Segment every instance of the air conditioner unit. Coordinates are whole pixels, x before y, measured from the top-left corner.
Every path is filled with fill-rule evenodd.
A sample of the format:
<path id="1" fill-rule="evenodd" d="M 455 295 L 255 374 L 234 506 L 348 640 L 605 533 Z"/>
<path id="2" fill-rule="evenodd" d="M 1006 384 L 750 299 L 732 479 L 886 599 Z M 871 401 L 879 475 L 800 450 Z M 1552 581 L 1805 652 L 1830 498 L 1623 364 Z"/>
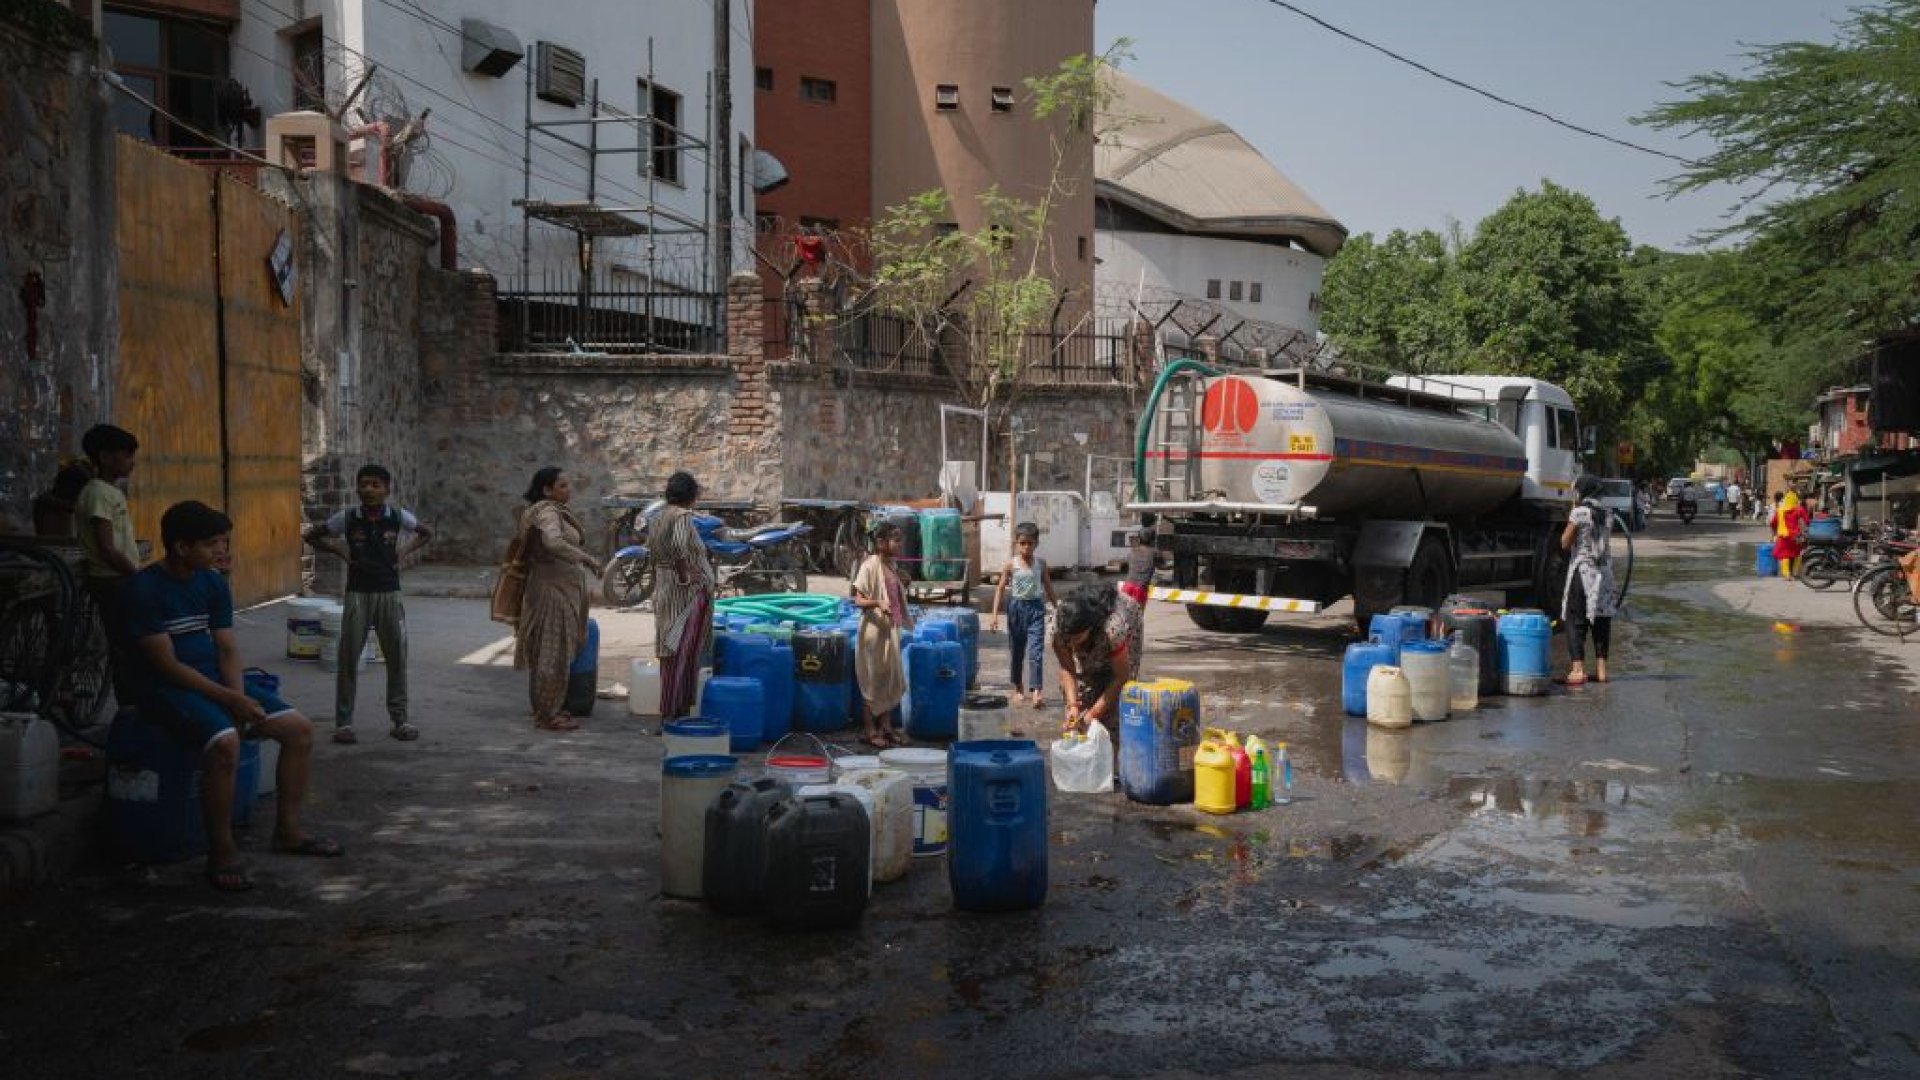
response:
<path id="1" fill-rule="evenodd" d="M 535 95 L 543 100 L 570 107 L 577 107 L 585 98 L 585 63 L 583 55 L 579 52 L 551 42 L 541 41 L 536 44 L 536 72 Z"/>
<path id="2" fill-rule="evenodd" d="M 524 51 L 519 41 L 510 31 L 482 20 L 468 18 L 461 21 L 462 50 L 462 68 L 469 73 L 494 78 L 502 77 L 520 61 Z"/>

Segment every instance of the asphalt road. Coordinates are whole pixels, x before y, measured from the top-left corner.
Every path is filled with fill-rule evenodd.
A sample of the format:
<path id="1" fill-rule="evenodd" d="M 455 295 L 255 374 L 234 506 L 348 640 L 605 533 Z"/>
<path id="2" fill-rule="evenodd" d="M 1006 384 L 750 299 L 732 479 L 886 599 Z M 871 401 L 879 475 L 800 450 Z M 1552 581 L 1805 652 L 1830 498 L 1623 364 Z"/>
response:
<path id="1" fill-rule="evenodd" d="M 1339 654 L 1351 637 L 1343 614 L 1280 622 L 1244 639 L 1198 632 L 1178 609 L 1155 610 L 1149 624 L 1148 671 L 1199 682 L 1209 719 L 1290 742 L 1298 771 L 1293 805 L 1223 819 L 1101 795 L 1052 797 L 1051 894 L 1040 911 L 992 917 L 954 913 L 939 861 L 879 890 L 859 931 L 790 937 L 658 896 L 657 740 L 607 702 L 582 734 L 559 736 L 528 730 L 523 686 L 479 600 L 410 600 L 417 744 L 378 736 L 379 668 L 362 683 L 362 745 L 320 748 L 312 820 L 351 849 L 340 862 L 275 858 L 260 832 L 244 840 L 262 887 L 241 898 L 212 893 L 190 865 L 153 870 L 107 866 L 7 910 L 0 936 L 0 1050 L 8 1077 L 672 1076 L 1347 1076 L 1817 1077 L 1920 1074 L 1920 946 L 1914 661 L 1903 646 L 1848 629 L 1844 600 L 1746 576 L 1759 529 L 1703 519 L 1690 529 L 1659 519 L 1643 541 L 1610 683 L 1532 700 L 1495 699 L 1446 723 L 1384 733 L 1339 714 Z M 651 638 L 645 617 L 604 613 L 606 680 Z M 324 716 L 332 693 L 322 673 L 278 662 L 291 699 Z M 251 651 L 271 662 L 281 643 L 277 612 L 248 615 Z"/>

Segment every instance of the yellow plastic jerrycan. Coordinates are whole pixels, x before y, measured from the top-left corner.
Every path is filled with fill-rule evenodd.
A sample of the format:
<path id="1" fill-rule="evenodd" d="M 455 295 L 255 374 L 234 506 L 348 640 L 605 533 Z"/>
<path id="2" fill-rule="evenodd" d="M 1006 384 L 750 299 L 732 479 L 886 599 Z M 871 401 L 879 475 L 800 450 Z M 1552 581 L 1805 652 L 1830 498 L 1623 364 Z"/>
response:
<path id="1" fill-rule="evenodd" d="M 1237 808 L 1234 748 L 1226 732 L 1216 728 L 1207 728 L 1194 760 L 1195 772 L 1195 807 L 1201 811 L 1216 814 L 1233 814 Z"/>

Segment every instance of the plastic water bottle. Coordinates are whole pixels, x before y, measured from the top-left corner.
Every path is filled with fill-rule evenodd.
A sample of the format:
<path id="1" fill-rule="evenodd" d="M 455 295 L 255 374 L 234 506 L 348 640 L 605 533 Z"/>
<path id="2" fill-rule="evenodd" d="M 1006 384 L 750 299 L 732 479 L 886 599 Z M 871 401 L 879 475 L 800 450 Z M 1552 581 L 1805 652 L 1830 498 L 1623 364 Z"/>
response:
<path id="1" fill-rule="evenodd" d="M 1293 781 L 1290 756 L 1285 742 L 1275 743 L 1281 780 L 1282 793 L 1274 802 L 1280 805 L 1289 805 L 1291 801 L 1291 789 Z"/>
<path id="2" fill-rule="evenodd" d="M 1265 748 L 1256 746 L 1252 753 L 1251 774 L 1251 799 L 1250 808 L 1255 810 L 1266 809 L 1271 803 L 1270 778 L 1269 762 Z"/>

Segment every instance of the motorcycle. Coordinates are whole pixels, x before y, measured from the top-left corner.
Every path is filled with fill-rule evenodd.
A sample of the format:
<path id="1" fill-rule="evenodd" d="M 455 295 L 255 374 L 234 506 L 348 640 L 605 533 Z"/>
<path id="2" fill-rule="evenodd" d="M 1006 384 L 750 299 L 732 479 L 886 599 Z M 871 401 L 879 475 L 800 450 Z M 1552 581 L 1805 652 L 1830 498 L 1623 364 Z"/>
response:
<path id="1" fill-rule="evenodd" d="M 806 591 L 806 538 L 813 530 L 806 524 L 773 523 L 749 528 L 731 528 L 719 517 L 695 513 L 694 525 L 715 566 L 717 595 Z M 602 575 L 601 590 L 606 602 L 618 607 L 637 607 L 650 601 L 654 588 L 654 577 L 647 543 L 638 541 L 616 550 Z M 640 512 L 635 533 L 644 539 L 666 502 L 655 499 Z"/>
<path id="2" fill-rule="evenodd" d="M 1691 524 L 1698 512 L 1698 503 L 1694 498 L 1682 496 L 1677 502 L 1677 514 L 1685 524 Z"/>

